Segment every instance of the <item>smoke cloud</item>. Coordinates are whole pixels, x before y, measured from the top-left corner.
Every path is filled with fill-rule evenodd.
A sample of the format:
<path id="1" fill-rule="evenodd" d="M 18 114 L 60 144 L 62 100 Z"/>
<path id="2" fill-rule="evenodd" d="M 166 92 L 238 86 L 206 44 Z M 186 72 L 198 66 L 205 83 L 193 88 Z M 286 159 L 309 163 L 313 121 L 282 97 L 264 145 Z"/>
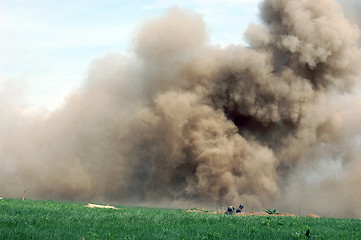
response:
<path id="1" fill-rule="evenodd" d="M 241 203 L 254 210 L 275 207 L 280 210 L 304 214 L 315 212 L 325 216 L 361 217 L 361 176 L 359 172 L 361 165 L 360 149 L 361 141 L 361 99 L 356 90 L 360 79 L 360 67 L 359 28 L 347 20 L 340 5 L 330 0 L 311 1 L 266 0 L 260 6 L 262 25 L 251 24 L 245 34 L 249 46 L 233 45 L 223 48 L 207 45 L 207 29 L 201 16 L 194 12 L 171 8 L 160 18 L 144 22 L 133 41 L 134 58 L 130 59 L 119 56 L 108 56 L 94 62 L 82 88 L 68 96 L 63 106 L 45 116 L 25 116 L 5 104 L 1 104 L 0 121 L 0 195 L 17 198 L 25 189 L 31 197 L 89 201 L 113 201 L 155 205 L 160 203 L 169 206 L 194 205 L 216 207 Z"/>

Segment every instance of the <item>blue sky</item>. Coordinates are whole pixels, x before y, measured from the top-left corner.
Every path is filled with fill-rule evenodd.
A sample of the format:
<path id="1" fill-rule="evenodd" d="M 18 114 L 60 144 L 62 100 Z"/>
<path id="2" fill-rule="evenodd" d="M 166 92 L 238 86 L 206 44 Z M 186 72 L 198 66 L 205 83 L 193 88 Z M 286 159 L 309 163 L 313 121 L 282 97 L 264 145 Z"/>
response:
<path id="1" fill-rule="evenodd" d="M 0 100 L 11 99 L 11 103 L 34 109 L 53 109 L 67 95 L 73 90 L 79 87 L 84 80 L 90 63 L 100 57 L 110 54 L 120 54 L 127 55 L 130 50 L 130 44 L 136 30 L 144 21 L 159 16 L 170 7 L 177 6 L 186 9 L 191 9 L 201 14 L 208 27 L 210 43 L 225 46 L 231 44 L 243 44 L 243 34 L 249 23 L 258 21 L 258 5 L 261 0 L 185 0 L 181 1 L 167 0 L 153 0 L 149 1 L 141 0 L 0 0 Z"/>

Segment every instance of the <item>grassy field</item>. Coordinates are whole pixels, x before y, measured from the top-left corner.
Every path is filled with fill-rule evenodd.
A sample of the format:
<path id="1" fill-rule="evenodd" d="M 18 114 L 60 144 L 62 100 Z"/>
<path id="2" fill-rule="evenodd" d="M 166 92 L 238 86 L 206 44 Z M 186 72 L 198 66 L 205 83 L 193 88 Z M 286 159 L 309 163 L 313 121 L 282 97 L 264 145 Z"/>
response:
<path id="1" fill-rule="evenodd" d="M 85 204 L 65 202 L 3 199 L 0 202 L 0 239 L 361 239 L 361 220 L 355 219 L 341 219 L 321 218 L 317 219 L 298 217 L 268 217 L 246 216 L 231 216 L 220 214 L 190 213 L 178 209 L 137 208 L 139 207 L 116 206 L 122 208 L 117 210 L 84 207 Z M 307 229 L 310 234 L 306 236 Z"/>

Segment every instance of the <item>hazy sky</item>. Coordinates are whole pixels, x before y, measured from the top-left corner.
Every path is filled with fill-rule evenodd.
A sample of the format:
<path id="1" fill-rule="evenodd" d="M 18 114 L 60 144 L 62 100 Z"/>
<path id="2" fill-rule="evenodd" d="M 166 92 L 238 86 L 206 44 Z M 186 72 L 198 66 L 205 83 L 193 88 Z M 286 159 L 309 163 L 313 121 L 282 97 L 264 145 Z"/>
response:
<path id="1" fill-rule="evenodd" d="M 203 16 L 208 28 L 210 38 L 209 43 L 224 46 L 231 44 L 244 44 L 243 34 L 249 23 L 258 21 L 258 8 L 259 0 L 184 0 L 180 1 L 170 0 L 41 0 L 0 0 L 0 93 L 3 99 L 11 99 L 10 103 L 34 109 L 52 109 L 70 92 L 80 86 L 86 75 L 90 63 L 100 57 L 113 53 L 126 55 L 131 52 L 131 41 L 137 29 L 144 21 L 159 16 L 170 7 L 175 6 L 196 11 Z"/>

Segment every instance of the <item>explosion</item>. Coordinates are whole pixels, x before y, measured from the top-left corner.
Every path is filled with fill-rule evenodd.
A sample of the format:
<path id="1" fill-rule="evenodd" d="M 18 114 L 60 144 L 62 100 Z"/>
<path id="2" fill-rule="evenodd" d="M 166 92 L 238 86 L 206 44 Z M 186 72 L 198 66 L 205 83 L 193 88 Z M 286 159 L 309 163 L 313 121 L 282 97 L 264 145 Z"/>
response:
<path id="1" fill-rule="evenodd" d="M 328 0 L 311 1 L 266 0 L 260 5 L 262 25 L 251 24 L 245 34 L 249 46 L 233 45 L 223 48 L 207 44 L 207 30 L 204 22 L 199 14 L 174 7 L 168 10 L 162 17 L 145 22 L 133 42 L 135 58 L 129 59 L 118 56 L 108 56 L 94 62 L 83 87 L 69 96 L 63 106 L 45 116 L 30 117 L 25 119 L 5 103 L 1 103 L 0 122 L 0 193 L 9 196 L 17 196 L 25 189 L 33 197 L 76 200 L 108 200 L 126 202 L 175 204 L 192 203 L 220 206 L 232 200 L 243 203 L 250 208 L 267 208 L 271 205 L 287 211 L 317 212 L 324 215 L 356 217 L 361 215 L 360 167 L 361 99 L 356 90 L 360 79 L 360 64 L 359 28 L 344 17 L 342 9 L 336 2 Z"/>

